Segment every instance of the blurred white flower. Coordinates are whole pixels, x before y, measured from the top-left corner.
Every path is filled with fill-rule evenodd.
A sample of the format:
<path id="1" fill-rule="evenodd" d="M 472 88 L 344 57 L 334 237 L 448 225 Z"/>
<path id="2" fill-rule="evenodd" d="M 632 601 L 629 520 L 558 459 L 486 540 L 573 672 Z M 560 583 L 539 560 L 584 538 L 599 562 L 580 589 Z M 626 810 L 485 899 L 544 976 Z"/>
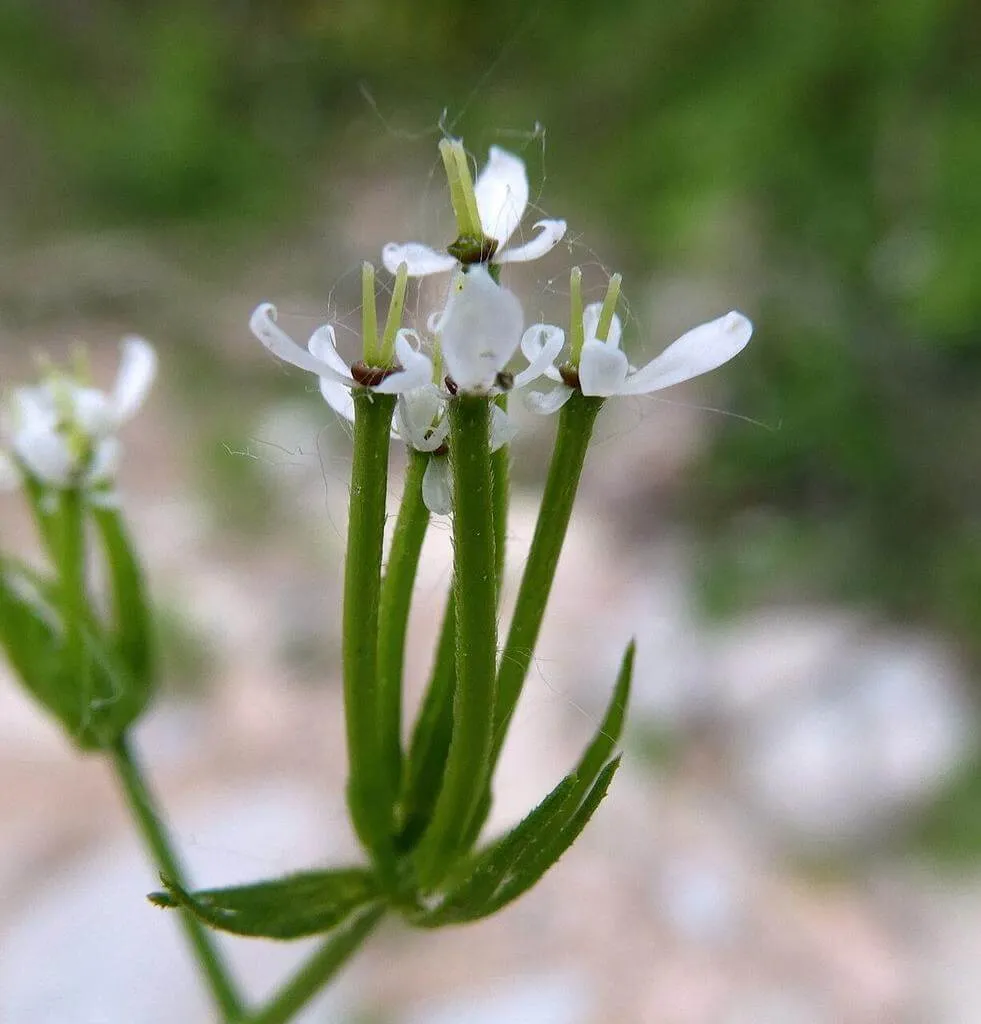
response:
<path id="1" fill-rule="evenodd" d="M 106 503 L 112 500 L 111 486 L 119 458 L 120 444 L 115 434 L 119 427 L 136 413 L 143 403 L 156 375 L 157 357 L 153 348 L 145 339 L 131 336 L 123 339 L 121 360 L 113 390 L 108 394 L 59 372 L 53 373 L 38 386 L 15 389 L 4 410 L 2 431 L 7 452 L 0 464 L 0 481 L 7 486 L 18 483 L 20 472 L 25 472 L 47 486 L 61 489 L 80 487 L 93 491 L 92 498 Z"/>
<path id="2" fill-rule="evenodd" d="M 584 343 L 577 372 L 579 389 L 587 396 L 602 397 L 647 394 L 675 385 L 717 368 L 737 355 L 748 343 L 752 334 L 752 323 L 736 310 L 689 330 L 655 358 L 639 369 L 633 368 L 620 348 L 622 327 L 619 316 L 613 315 L 606 341 L 596 337 L 603 303 L 595 303 L 586 307 L 583 314 Z M 527 405 L 534 411 L 548 415 L 560 408 L 574 391 L 553 363 L 545 371 L 545 375 L 559 385 L 548 393 L 528 392 L 525 397 Z M 531 365 L 539 365 L 543 356 L 544 337 L 527 333 L 522 340 L 522 350 Z"/>
<path id="3" fill-rule="evenodd" d="M 483 234 L 498 243 L 490 261 L 499 264 L 530 261 L 545 255 L 562 239 L 566 230 L 566 221 L 558 219 L 543 219 L 534 224 L 538 234 L 526 243 L 509 249 L 504 247 L 519 226 L 529 202 L 529 186 L 524 162 L 515 155 L 495 146 L 490 148 L 488 161 L 472 187 Z M 387 243 L 383 249 L 383 265 L 393 274 L 401 263 L 406 263 L 409 276 L 418 277 L 452 270 L 457 264 L 456 258 L 447 252 L 433 249 L 421 243 Z"/>

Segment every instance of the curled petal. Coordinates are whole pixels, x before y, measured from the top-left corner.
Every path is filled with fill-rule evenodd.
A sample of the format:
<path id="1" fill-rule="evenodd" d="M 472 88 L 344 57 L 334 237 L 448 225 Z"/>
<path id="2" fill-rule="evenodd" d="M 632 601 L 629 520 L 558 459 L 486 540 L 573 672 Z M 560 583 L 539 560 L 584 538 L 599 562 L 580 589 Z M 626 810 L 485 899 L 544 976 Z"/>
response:
<path id="1" fill-rule="evenodd" d="M 476 180 L 474 189 L 479 216 L 484 233 L 503 246 L 515 231 L 523 216 L 529 199 L 529 186 L 524 163 L 519 157 L 495 146 L 491 146 L 488 161 Z"/>
<path id="2" fill-rule="evenodd" d="M 514 387 L 523 387 L 545 374 L 550 370 L 558 377 L 558 372 L 553 365 L 564 344 L 565 338 L 564 331 L 557 326 L 545 324 L 537 324 L 525 331 L 520 343 L 522 352 L 529 360 L 529 366 L 515 375 L 513 383 Z"/>
<path id="3" fill-rule="evenodd" d="M 518 434 L 518 429 L 513 420 L 505 411 L 496 405 L 492 405 L 491 410 L 490 433 L 490 446 L 491 452 L 495 452 L 506 445 L 510 444 Z"/>
<path id="4" fill-rule="evenodd" d="M 284 361 L 321 377 L 350 386 L 351 379 L 349 374 L 343 375 L 322 359 L 316 357 L 293 341 L 276 323 L 277 313 L 275 306 L 269 303 L 263 303 L 258 306 L 250 318 L 250 329 L 268 350 Z"/>
<path id="5" fill-rule="evenodd" d="M 388 243 L 383 247 L 382 258 L 383 266 L 394 275 L 403 261 L 406 265 L 409 277 L 419 277 L 452 270 L 456 264 L 455 258 L 447 253 L 433 249 L 421 243 Z"/>
<path id="6" fill-rule="evenodd" d="M 37 429 L 19 431 L 13 438 L 13 449 L 18 458 L 31 474 L 44 483 L 59 488 L 70 486 L 76 467 L 76 461 L 65 438 L 55 430 Z"/>
<path id="7" fill-rule="evenodd" d="M 402 370 L 388 376 L 372 389 L 379 393 L 386 394 L 397 394 L 422 388 L 432 383 L 433 375 L 433 365 L 431 359 L 412 344 L 412 339 L 419 340 L 415 331 L 402 329 L 397 332 L 395 343 L 396 354 Z"/>
<path id="8" fill-rule="evenodd" d="M 567 226 L 565 220 L 540 220 L 534 226 L 539 232 L 536 236 L 524 244 L 498 252 L 494 262 L 501 263 L 525 262 L 542 257 L 558 244 L 564 236 Z"/>
<path id="9" fill-rule="evenodd" d="M 142 405 L 156 377 L 158 365 L 157 355 L 152 345 L 143 338 L 136 336 L 127 336 L 121 343 L 122 355 L 111 399 L 111 405 L 116 424 L 131 418 Z"/>
<path id="10" fill-rule="evenodd" d="M 448 457 L 444 455 L 434 455 L 429 460 L 422 480 L 422 492 L 425 505 L 434 515 L 449 515 L 452 511 L 452 478 Z"/>
<path id="11" fill-rule="evenodd" d="M 522 398 L 529 411 L 539 415 L 551 415 L 558 411 L 573 395 L 574 389 L 562 384 L 546 392 L 541 392 L 532 390 L 522 391 Z"/>
<path id="12" fill-rule="evenodd" d="M 354 418 L 354 403 L 350 388 L 354 380 L 349 377 L 348 367 L 337 350 L 335 333 L 331 325 L 323 325 L 315 331 L 308 341 L 308 349 L 312 356 L 327 365 L 347 382 L 342 383 L 335 379 L 321 376 L 319 380 L 319 387 L 322 395 L 329 406 L 344 419 L 353 422 Z"/>
<path id="13" fill-rule="evenodd" d="M 597 337 L 596 332 L 598 328 L 603 303 L 593 303 L 586 306 L 583 314 L 584 342 L 601 341 Z M 603 343 L 615 348 L 619 348 L 622 334 L 622 326 L 619 316 L 614 312 L 607 337 Z"/>
<path id="14" fill-rule="evenodd" d="M 581 390 L 583 394 L 588 396 L 607 397 L 621 393 L 623 385 L 629 371 L 629 365 L 626 357 L 619 349 L 607 344 L 594 340 L 584 343 L 578 370 Z"/>
<path id="15" fill-rule="evenodd" d="M 440 329 L 440 344 L 446 371 L 462 390 L 486 390 L 493 386 L 497 375 L 507 364 L 519 344 L 523 325 L 523 313 L 520 303 L 514 294 L 496 284 L 484 267 L 474 266 L 468 273 L 457 275 Z"/>
<path id="16" fill-rule="evenodd" d="M 752 334 L 752 323 L 738 311 L 731 311 L 722 317 L 694 328 L 683 335 L 652 361 L 628 376 L 621 390 L 622 394 L 640 394 L 659 390 L 687 380 L 714 369 L 731 359 L 747 345 Z"/>

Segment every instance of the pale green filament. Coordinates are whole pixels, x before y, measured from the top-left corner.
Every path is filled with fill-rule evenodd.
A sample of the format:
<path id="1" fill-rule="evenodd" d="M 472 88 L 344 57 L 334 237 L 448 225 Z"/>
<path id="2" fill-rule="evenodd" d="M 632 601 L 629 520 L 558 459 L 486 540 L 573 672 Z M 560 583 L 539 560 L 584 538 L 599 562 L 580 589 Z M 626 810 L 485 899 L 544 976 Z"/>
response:
<path id="1" fill-rule="evenodd" d="M 454 155 L 459 168 L 460 178 L 460 183 L 471 226 L 471 233 L 477 237 L 483 237 L 483 231 L 476 199 L 474 185 L 467 156 L 462 143 L 458 142 L 454 145 Z"/>
<path id="2" fill-rule="evenodd" d="M 457 220 L 458 230 L 461 236 L 481 237 L 482 231 L 480 225 L 469 167 L 462 144 L 458 140 L 443 139 L 439 144 L 439 148 L 446 172 L 450 190 L 451 203 Z"/>
<path id="3" fill-rule="evenodd" d="M 370 366 L 378 365 L 379 350 L 375 286 L 375 268 L 370 262 L 366 261 L 362 264 L 362 323 L 363 357 L 364 362 Z"/>
<path id="4" fill-rule="evenodd" d="M 582 283 L 582 272 L 580 267 L 573 267 L 570 276 L 570 360 L 573 366 L 578 367 L 584 342 Z"/>
<path id="5" fill-rule="evenodd" d="M 619 298 L 622 279 L 621 274 L 614 274 L 610 280 L 602 308 L 597 328 L 596 335 L 597 340 L 605 342 L 607 340 L 615 311 L 616 305 Z"/>
<path id="6" fill-rule="evenodd" d="M 389 367 L 395 364 L 395 339 L 403 317 L 408 276 L 408 265 L 403 261 L 399 266 L 396 273 L 392 297 L 389 306 L 379 358 L 379 365 Z"/>

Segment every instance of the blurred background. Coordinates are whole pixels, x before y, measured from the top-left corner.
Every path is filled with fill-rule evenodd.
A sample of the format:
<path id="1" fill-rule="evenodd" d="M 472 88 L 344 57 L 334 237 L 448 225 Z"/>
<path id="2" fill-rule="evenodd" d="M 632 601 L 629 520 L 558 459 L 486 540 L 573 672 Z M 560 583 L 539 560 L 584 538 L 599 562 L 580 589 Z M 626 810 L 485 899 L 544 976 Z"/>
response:
<path id="1" fill-rule="evenodd" d="M 273 363 L 246 330 L 255 303 L 274 300 L 298 338 L 329 317 L 356 344 L 360 264 L 390 240 L 449 241 L 453 230 L 435 146 L 443 131 L 464 137 L 479 165 L 493 143 L 527 160 L 535 209 L 569 220 L 567 243 L 509 277 L 531 317 L 564 318 L 569 266 L 581 263 L 594 298 L 614 270 L 625 274 L 627 345 L 641 363 L 689 326 L 737 306 L 757 324 L 749 350 L 703 383 L 604 409 L 539 654 L 497 788 L 496 825 L 514 820 L 565 772 L 601 710 L 625 641 L 639 638 L 636 702 L 624 769 L 592 827 L 539 888 L 493 922 L 429 936 L 390 926 L 304 1021 L 355 1024 L 814 1024 L 979 1021 L 981 1009 L 981 755 L 976 728 L 981 642 L 981 400 L 981 7 L 956 0 L 717 0 L 470 4 L 461 0 L 335 2 L 10 0 L 0 7 L 0 380 L 4 389 L 34 374 L 37 351 L 57 359 L 86 344 L 99 383 L 111 383 L 119 336 L 135 330 L 157 343 L 163 376 L 146 412 L 128 428 L 122 486 L 158 600 L 166 682 L 139 736 L 198 883 L 215 886 L 354 855 L 344 816 L 338 625 L 349 440 L 304 376 Z M 98 760 L 77 758 L 4 673 L 0 688 L 0 1020 L 14 1024 L 194 1024 L 209 1013 L 169 920 L 141 899 L 156 881 L 128 833 L 113 782 Z M 550 423 L 529 422 L 515 448 L 512 594 L 550 448 Z M 449 574 L 446 522 L 431 529 L 408 661 L 418 691 Z M 229 943 L 257 995 L 301 958 L 302 946 Z M 15 499 L 0 505 L 0 544 L 16 551 L 34 544 Z"/>

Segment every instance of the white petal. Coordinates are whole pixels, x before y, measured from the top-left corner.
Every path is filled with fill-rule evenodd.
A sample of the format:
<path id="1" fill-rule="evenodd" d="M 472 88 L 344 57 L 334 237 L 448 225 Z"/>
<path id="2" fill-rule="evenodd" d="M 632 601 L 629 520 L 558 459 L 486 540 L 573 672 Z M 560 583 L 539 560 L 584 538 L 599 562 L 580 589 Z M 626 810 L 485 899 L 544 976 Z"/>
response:
<path id="1" fill-rule="evenodd" d="M 396 334 L 395 347 L 396 355 L 403 370 L 390 375 L 372 389 L 382 394 L 396 394 L 406 391 L 413 391 L 431 384 L 433 377 L 433 365 L 431 359 L 411 343 L 414 338 L 419 345 L 419 339 L 416 331 L 401 329 Z"/>
<path id="2" fill-rule="evenodd" d="M 89 438 L 99 438 L 107 436 L 114 428 L 118 422 L 114 400 L 95 388 L 81 387 L 65 380 L 56 386 L 63 388 L 63 404 L 69 408 L 70 418 L 73 426 Z"/>
<path id="3" fill-rule="evenodd" d="M 519 157 L 493 145 L 489 152 L 489 159 L 475 182 L 475 194 L 479 216 L 484 233 L 498 241 L 502 247 L 515 231 L 522 218 L 529 199 L 529 186 L 524 163 Z"/>
<path id="4" fill-rule="evenodd" d="M 547 373 L 549 369 L 554 370 L 554 362 L 563 347 L 565 339 L 564 331 L 557 326 L 545 324 L 537 324 L 525 331 L 521 341 L 521 351 L 529 360 L 529 366 L 515 375 L 513 385 L 517 388 L 523 387 Z"/>
<path id="5" fill-rule="evenodd" d="M 157 355 L 152 345 L 144 339 L 136 336 L 127 336 L 121 343 L 122 355 L 113 391 L 111 402 L 116 423 L 129 419 L 142 405 L 156 377 L 158 366 Z"/>
<path id="6" fill-rule="evenodd" d="M 603 303 L 591 303 L 585 308 L 583 316 L 584 336 L 584 342 L 601 341 L 597 337 L 596 332 L 598 327 Z M 620 348 L 622 326 L 619 316 L 614 312 L 607 337 L 603 343 L 608 344 L 614 348 Z"/>
<path id="7" fill-rule="evenodd" d="M 491 452 L 495 452 L 506 445 L 510 444 L 518 434 L 518 429 L 512 418 L 502 409 L 496 405 L 492 405 L 491 410 L 490 435 L 490 446 Z"/>
<path id="8" fill-rule="evenodd" d="M 350 377 L 341 375 L 323 360 L 315 357 L 292 340 L 276 323 L 277 313 L 276 309 L 271 303 L 263 303 L 258 306 L 251 316 L 250 327 L 253 333 L 269 351 L 284 361 L 321 377 L 325 377 L 350 386 Z"/>
<path id="9" fill-rule="evenodd" d="M 319 382 L 320 391 L 328 405 L 339 415 L 346 420 L 354 422 L 354 402 L 350 390 L 353 382 L 346 364 L 337 350 L 335 333 L 331 325 L 323 325 L 315 331 L 308 341 L 308 351 L 317 359 L 321 361 L 343 378 L 344 384 L 333 378 L 320 377 Z"/>
<path id="10" fill-rule="evenodd" d="M 350 387 L 329 379 L 323 377 L 319 379 L 319 388 L 322 396 L 330 407 L 342 418 L 353 423 L 355 415 L 354 401 Z"/>
<path id="11" fill-rule="evenodd" d="M 629 376 L 621 390 L 623 394 L 647 393 L 671 386 L 712 370 L 730 360 L 746 346 L 752 334 L 752 323 L 745 317 L 734 310 L 721 317 L 688 331 L 653 360 Z"/>
<path id="12" fill-rule="evenodd" d="M 452 478 L 449 459 L 446 455 L 439 455 L 430 457 L 425 471 L 422 483 L 422 492 L 425 505 L 434 515 L 449 515 L 452 511 Z"/>
<path id="13" fill-rule="evenodd" d="M 525 405 L 530 411 L 539 415 L 551 415 L 558 411 L 573 395 L 574 389 L 562 384 L 546 392 L 528 390 L 521 393 Z"/>
<path id="14" fill-rule="evenodd" d="M 395 274 L 401 264 L 406 263 L 409 277 L 419 277 L 451 270 L 456 266 L 457 260 L 446 252 L 433 249 L 421 243 L 388 243 L 383 247 L 382 258 L 383 265 L 390 273 Z"/>
<path id="15" fill-rule="evenodd" d="M 4 433 L 12 437 L 23 431 L 54 430 L 58 417 L 54 396 L 49 386 L 19 388 L 14 391 L 10 405 L 4 409 Z"/>
<path id="16" fill-rule="evenodd" d="M 462 390 L 481 390 L 493 387 L 497 374 L 504 368 L 519 345 L 523 324 L 523 312 L 516 295 L 494 283 L 485 267 L 475 266 L 468 273 L 457 275 L 441 326 L 440 343 L 446 372 Z"/>
<path id="17" fill-rule="evenodd" d="M 71 484 L 76 467 L 74 458 L 63 436 L 53 430 L 26 430 L 18 433 L 12 441 L 15 453 L 31 474 L 43 482 L 59 488 L 66 487 Z"/>
<path id="18" fill-rule="evenodd" d="M 122 445 L 116 437 L 107 437 L 100 441 L 96 447 L 91 461 L 85 475 L 85 481 L 86 486 L 104 483 L 111 480 L 116 474 L 122 450 Z"/>
<path id="19" fill-rule="evenodd" d="M 450 426 L 448 419 L 444 416 L 437 421 L 443 403 L 438 389 L 430 384 L 425 387 L 400 394 L 395 416 L 396 430 L 403 440 L 417 450 L 432 452 L 439 448 L 444 442 L 449 432 Z"/>
<path id="20" fill-rule="evenodd" d="M 5 452 L 0 451 L 0 492 L 8 492 L 18 489 L 21 483 L 21 476 L 18 468 L 14 460 L 9 457 Z"/>
<path id="21" fill-rule="evenodd" d="M 565 220 L 541 220 L 533 226 L 539 230 L 539 234 L 524 244 L 497 253 L 494 258 L 494 262 L 501 263 L 525 262 L 536 259 L 545 255 L 560 242 L 566 231 L 567 226 Z"/>
<path id="22" fill-rule="evenodd" d="M 582 394 L 589 396 L 607 397 L 620 393 L 629 370 L 628 360 L 620 350 L 610 345 L 595 340 L 584 343 L 578 371 Z"/>

